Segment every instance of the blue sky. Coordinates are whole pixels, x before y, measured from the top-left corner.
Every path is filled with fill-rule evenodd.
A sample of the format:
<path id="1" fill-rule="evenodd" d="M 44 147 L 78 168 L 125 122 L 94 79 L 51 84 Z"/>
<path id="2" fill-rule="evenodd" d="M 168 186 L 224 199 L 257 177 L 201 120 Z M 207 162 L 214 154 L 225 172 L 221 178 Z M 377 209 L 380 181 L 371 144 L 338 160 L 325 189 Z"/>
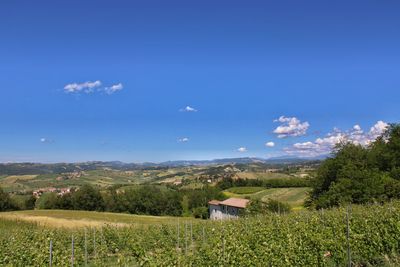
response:
<path id="1" fill-rule="evenodd" d="M 27 161 L 44 162 L 100 160 L 118 160 L 133 162 L 254 156 L 266 158 L 276 156 L 314 156 L 326 153 L 334 141 L 344 137 L 365 145 L 384 128 L 386 122 L 398 122 L 400 118 L 400 33 L 400 1 L 124 1 L 15 1 L 0 2 L 0 161 Z"/>

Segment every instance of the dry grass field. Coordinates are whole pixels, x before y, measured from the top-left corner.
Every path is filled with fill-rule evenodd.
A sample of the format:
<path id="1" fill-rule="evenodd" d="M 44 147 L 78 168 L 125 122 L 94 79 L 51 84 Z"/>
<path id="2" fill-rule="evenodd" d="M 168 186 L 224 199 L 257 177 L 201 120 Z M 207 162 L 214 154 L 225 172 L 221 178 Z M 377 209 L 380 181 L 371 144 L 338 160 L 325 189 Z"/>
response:
<path id="1" fill-rule="evenodd" d="M 179 217 L 158 216 L 136 215 L 115 213 L 84 211 L 54 210 L 30 210 L 26 211 L 4 212 L 0 213 L 0 219 L 4 219 L 14 221 L 21 221 L 30 222 L 47 227 L 64 228 L 79 228 L 90 227 L 115 226 L 119 227 L 130 226 L 137 226 L 161 224 L 170 224 L 177 223 Z M 179 218 L 182 220 L 195 220 L 191 218 Z"/>

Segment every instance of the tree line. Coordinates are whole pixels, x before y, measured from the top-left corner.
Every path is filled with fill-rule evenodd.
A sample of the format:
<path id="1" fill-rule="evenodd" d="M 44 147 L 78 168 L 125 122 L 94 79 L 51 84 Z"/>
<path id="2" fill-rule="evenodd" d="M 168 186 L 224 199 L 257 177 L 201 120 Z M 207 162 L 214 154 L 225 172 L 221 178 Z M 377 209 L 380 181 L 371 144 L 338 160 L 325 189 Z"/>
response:
<path id="1" fill-rule="evenodd" d="M 362 204 L 365 203 L 381 203 L 393 199 L 400 199 L 400 124 L 391 124 L 385 132 L 367 147 L 348 142 L 341 143 L 337 145 L 331 157 L 325 160 L 318 169 L 316 177 L 312 185 L 313 189 L 307 204 L 309 207 L 320 208 L 324 208 L 352 203 Z"/>
<path id="2" fill-rule="evenodd" d="M 27 209 L 52 209 L 75 210 L 100 211 L 127 213 L 159 216 L 163 215 L 176 216 L 192 216 L 200 218 L 208 218 L 208 200 L 215 199 L 223 200 L 225 197 L 218 188 L 205 186 L 203 189 L 179 190 L 157 185 L 141 185 L 125 188 L 113 187 L 101 190 L 99 188 L 86 184 L 78 189 L 62 195 L 51 192 L 43 193 L 41 197 L 37 199 L 32 196 L 28 196 L 24 202 L 17 203 L 6 193 L 0 189 L 0 211 L 18 210 Z"/>

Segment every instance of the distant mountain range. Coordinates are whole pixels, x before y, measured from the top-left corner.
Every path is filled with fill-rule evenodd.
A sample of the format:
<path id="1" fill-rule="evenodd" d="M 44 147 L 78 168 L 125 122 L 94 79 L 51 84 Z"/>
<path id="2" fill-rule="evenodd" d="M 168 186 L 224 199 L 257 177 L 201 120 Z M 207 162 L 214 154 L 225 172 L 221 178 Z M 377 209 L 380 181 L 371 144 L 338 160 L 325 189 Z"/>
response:
<path id="1" fill-rule="evenodd" d="M 241 158 L 231 158 L 208 160 L 189 160 L 169 161 L 158 163 L 144 162 L 146 163 L 126 163 L 118 161 L 111 161 L 107 162 L 97 161 L 78 163 L 48 163 L 50 164 L 42 163 L 0 163 L 0 175 L 10 175 L 33 174 L 41 174 L 62 173 L 80 171 L 85 171 L 108 168 L 119 170 L 129 170 L 153 168 L 183 167 L 190 166 L 207 166 L 233 164 L 250 164 L 254 163 L 263 164 L 288 164 L 305 163 L 313 161 L 318 161 L 323 159 L 326 157 L 310 158 L 303 158 L 283 157 L 271 158 L 267 159 L 247 157 Z"/>
<path id="2" fill-rule="evenodd" d="M 202 166 L 213 165 L 236 164 L 249 164 L 253 163 L 274 164 L 288 164 L 299 163 L 318 160 L 322 160 L 326 158 L 327 157 L 309 158 L 284 157 L 277 157 L 265 159 L 261 158 L 250 157 L 236 158 L 229 158 L 209 160 L 191 160 L 173 161 L 169 161 L 156 164 L 152 163 L 143 163 L 144 166 L 167 166 L 171 167 L 188 166 Z"/>

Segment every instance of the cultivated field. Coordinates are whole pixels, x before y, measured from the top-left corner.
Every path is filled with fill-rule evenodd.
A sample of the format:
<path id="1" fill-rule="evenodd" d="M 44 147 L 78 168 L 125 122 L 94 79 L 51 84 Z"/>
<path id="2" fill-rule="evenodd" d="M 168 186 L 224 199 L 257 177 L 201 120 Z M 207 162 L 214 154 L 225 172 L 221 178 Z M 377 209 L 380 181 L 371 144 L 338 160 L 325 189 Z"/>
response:
<path id="1" fill-rule="evenodd" d="M 282 173 L 264 172 L 239 172 L 241 173 L 237 173 L 237 175 L 239 178 L 246 179 L 258 179 L 263 180 L 274 179 L 287 178 L 291 178 L 292 176 Z"/>
<path id="2" fill-rule="evenodd" d="M 248 197 L 251 199 L 259 199 L 265 201 L 269 199 L 276 200 L 282 202 L 286 202 L 294 208 L 298 209 L 302 207 L 306 198 L 308 193 L 311 189 L 307 187 L 303 187 L 297 188 L 296 187 L 290 188 L 274 188 L 266 189 L 262 187 L 234 187 L 229 189 L 228 189 L 223 192 L 226 196 L 231 197 L 237 197 L 241 198 Z"/>
<path id="3" fill-rule="evenodd" d="M 193 222 L 182 220 L 166 224 L 153 224 L 131 227 L 119 227 L 112 225 L 96 228 L 91 227 L 67 229 L 56 229 L 22 221 L 12 221 L 0 218 L 0 265 L 9 266 L 50 266 L 50 251 L 53 266 L 85 265 L 96 266 L 309 266 L 346 266 L 351 262 L 353 266 L 399 266 L 400 262 L 400 202 L 394 202 L 381 206 L 353 206 L 347 210 L 343 208 L 324 211 L 304 211 L 283 215 L 271 214 L 264 216 L 221 222 L 199 221 Z M 88 216 L 97 218 L 98 214 Z"/>

